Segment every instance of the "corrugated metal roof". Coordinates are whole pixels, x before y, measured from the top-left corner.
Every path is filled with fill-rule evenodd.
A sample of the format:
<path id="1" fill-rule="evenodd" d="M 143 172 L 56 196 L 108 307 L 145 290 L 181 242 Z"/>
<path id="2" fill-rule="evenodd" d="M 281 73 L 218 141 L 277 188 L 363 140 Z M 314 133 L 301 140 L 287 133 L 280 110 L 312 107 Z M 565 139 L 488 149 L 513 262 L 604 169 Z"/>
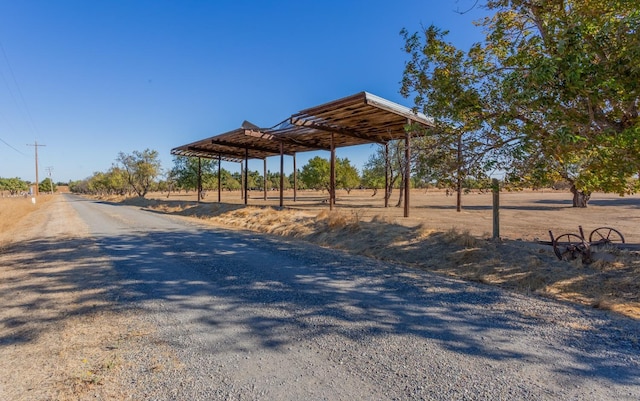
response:
<path id="1" fill-rule="evenodd" d="M 268 128 L 261 128 L 247 121 L 243 122 L 241 128 L 199 141 L 172 149 L 171 154 L 179 155 L 216 158 L 220 155 L 223 159 L 238 161 L 245 157 L 263 159 L 270 156 L 279 155 L 281 143 L 285 154 L 321 149 L 330 151 L 332 134 L 335 148 L 371 143 L 385 143 L 391 140 L 405 138 L 408 123 L 416 124 L 428 129 L 434 126 L 433 120 L 420 113 L 415 113 L 409 108 L 366 92 L 360 93 L 300 111 L 274 127 Z"/>

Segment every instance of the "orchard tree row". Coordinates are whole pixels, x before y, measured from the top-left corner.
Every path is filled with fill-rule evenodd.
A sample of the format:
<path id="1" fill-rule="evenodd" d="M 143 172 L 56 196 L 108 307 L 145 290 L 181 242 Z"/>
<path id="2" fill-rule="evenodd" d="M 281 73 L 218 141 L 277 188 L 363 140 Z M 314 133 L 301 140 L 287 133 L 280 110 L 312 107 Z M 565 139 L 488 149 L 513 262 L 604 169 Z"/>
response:
<path id="1" fill-rule="evenodd" d="M 28 194 L 33 184 L 29 181 L 25 181 L 19 178 L 0 178 L 0 196 L 16 196 Z M 56 192 L 58 184 L 54 183 L 51 179 L 47 178 L 38 183 L 38 191 L 41 193 L 49 193 Z"/>
<path id="2" fill-rule="evenodd" d="M 147 149 L 143 151 L 135 151 L 130 154 L 120 153 L 111 168 L 104 172 L 96 172 L 85 180 L 74 181 L 69 184 L 71 192 L 101 195 L 145 196 L 150 191 L 174 192 L 183 191 L 197 191 L 199 176 L 202 191 L 217 190 L 219 181 L 221 190 L 235 191 L 241 189 L 245 180 L 243 173 L 230 171 L 220 168 L 220 179 L 218 181 L 217 161 L 204 158 L 174 156 L 173 165 L 169 170 L 162 170 L 157 151 Z M 316 156 L 298 172 L 298 189 L 328 189 L 329 181 L 329 161 Z M 337 177 L 338 187 L 348 190 L 361 186 L 361 181 L 357 169 L 351 165 L 348 159 L 339 159 L 337 161 Z M 246 180 L 249 190 L 264 190 L 265 184 L 264 176 L 257 171 L 248 170 Z M 280 174 L 268 171 L 266 182 L 267 190 L 280 189 Z M 294 187 L 294 175 L 292 173 L 283 180 L 285 190 Z"/>
<path id="3" fill-rule="evenodd" d="M 173 165 L 169 170 L 162 170 L 157 151 L 148 149 L 143 151 L 135 151 L 130 154 L 120 153 L 110 169 L 104 172 L 96 172 L 90 177 L 83 180 L 70 182 L 69 187 L 72 192 L 97 195 L 146 196 L 147 192 L 156 191 L 166 192 L 168 197 L 171 192 L 198 191 L 198 175 L 202 191 L 218 190 L 217 160 L 203 158 L 174 156 Z M 396 188 L 402 188 L 402 166 L 398 155 L 402 153 L 402 143 L 393 143 L 389 162 L 385 161 L 384 148 L 380 148 L 375 154 L 371 156 L 361 175 L 347 158 L 336 158 L 336 188 L 349 192 L 355 188 L 372 188 L 374 196 L 378 189 L 384 188 L 385 178 L 385 165 L 389 168 L 389 195 Z M 317 156 L 310 159 L 307 164 L 297 171 L 297 189 L 307 189 L 329 191 L 330 181 L 330 163 L 327 159 Z M 266 183 L 261 172 L 248 170 L 246 179 L 248 190 L 265 190 L 276 190 L 280 189 L 280 174 L 267 171 Z M 230 171 L 220 168 L 220 189 L 229 191 L 240 190 L 244 182 L 244 173 Z M 438 185 L 449 186 L 449 180 L 435 180 L 432 176 L 415 174 L 412 178 L 412 187 L 423 187 Z M 484 188 L 488 187 L 488 181 L 483 182 L 466 179 L 465 187 Z M 291 173 L 283 179 L 285 190 L 293 188 L 295 176 Z"/>
<path id="4" fill-rule="evenodd" d="M 162 172 L 158 151 L 147 149 L 143 151 L 134 151 L 130 154 L 120 152 L 110 169 L 105 172 L 95 172 L 92 176 L 82 180 L 69 182 L 69 188 L 71 192 L 98 195 L 134 195 L 144 197 L 148 192 L 162 188 L 163 183 L 158 180 Z"/>
<path id="5" fill-rule="evenodd" d="M 392 143 L 391 149 L 396 149 L 390 155 L 390 162 L 386 164 L 384 148 L 380 148 L 369 160 L 363 169 L 362 176 L 348 158 L 336 158 L 336 188 L 349 192 L 353 189 L 360 188 L 372 189 L 375 196 L 378 189 L 384 188 L 385 178 L 385 165 L 389 166 L 389 194 L 396 188 L 401 188 L 402 184 L 400 171 L 402 167 L 399 162 L 400 157 L 394 157 L 402 151 L 402 143 Z M 217 171 L 217 161 L 209 159 L 202 159 L 183 157 L 174 157 L 174 166 L 168 173 L 165 189 L 170 187 L 174 190 L 196 190 L 198 183 L 198 171 L 200 171 L 202 190 L 218 190 Z M 284 177 L 284 190 L 293 188 L 295 181 L 299 190 L 308 189 L 330 191 L 330 160 L 315 155 L 302 168 L 297 171 L 297 181 L 292 173 Z M 223 168 L 221 172 L 221 188 L 225 190 L 237 190 L 242 188 L 243 178 L 240 172 L 231 173 Z M 433 186 L 448 187 L 450 183 L 448 179 L 442 180 L 433 179 L 433 177 L 415 174 L 412 178 L 412 187 L 428 187 Z M 264 175 L 257 171 L 249 170 L 247 174 L 247 185 L 249 190 L 264 190 L 265 186 Z M 278 190 L 280 186 L 280 174 L 267 171 L 266 190 Z M 489 180 L 482 182 L 467 178 L 463 184 L 463 188 L 489 188 Z"/>

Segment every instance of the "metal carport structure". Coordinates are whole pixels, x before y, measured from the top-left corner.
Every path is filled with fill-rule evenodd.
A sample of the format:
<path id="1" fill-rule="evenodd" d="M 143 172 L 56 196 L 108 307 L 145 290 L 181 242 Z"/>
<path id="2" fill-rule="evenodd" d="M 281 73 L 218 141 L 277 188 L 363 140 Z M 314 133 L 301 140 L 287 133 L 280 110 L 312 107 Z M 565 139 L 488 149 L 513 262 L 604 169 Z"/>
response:
<path id="1" fill-rule="evenodd" d="M 283 165 L 284 155 L 294 156 L 294 175 L 295 173 L 295 153 L 316 150 L 326 150 L 331 152 L 330 196 L 329 203 L 331 209 L 335 203 L 335 148 L 353 146 L 370 143 L 377 143 L 385 145 L 392 140 L 405 139 L 405 169 L 404 174 L 405 192 L 404 215 L 408 218 L 410 199 L 409 193 L 410 183 L 409 176 L 410 138 L 434 127 L 433 120 L 406 107 L 366 92 L 360 92 L 353 95 L 300 111 L 273 127 L 269 128 L 260 128 L 246 121 L 237 129 L 172 149 L 170 154 L 214 159 L 240 162 L 244 159 L 246 168 L 248 159 L 264 159 L 266 172 L 266 157 L 280 155 L 280 206 L 283 206 Z M 385 185 L 385 207 L 388 198 Z M 247 187 L 245 173 L 245 205 Z"/>

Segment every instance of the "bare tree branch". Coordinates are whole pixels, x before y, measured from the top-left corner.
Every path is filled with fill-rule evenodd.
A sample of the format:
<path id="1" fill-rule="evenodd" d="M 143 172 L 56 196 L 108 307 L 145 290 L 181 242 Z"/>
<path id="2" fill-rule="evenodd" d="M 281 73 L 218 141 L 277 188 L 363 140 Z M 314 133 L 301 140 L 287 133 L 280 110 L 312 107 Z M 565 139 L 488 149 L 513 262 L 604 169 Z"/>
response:
<path id="1" fill-rule="evenodd" d="M 460 11 L 458 7 L 456 10 L 453 11 L 461 15 L 465 14 L 469 12 L 475 8 L 478 5 L 479 1 L 480 0 L 476 0 L 472 6 L 466 10 L 464 11 Z"/>

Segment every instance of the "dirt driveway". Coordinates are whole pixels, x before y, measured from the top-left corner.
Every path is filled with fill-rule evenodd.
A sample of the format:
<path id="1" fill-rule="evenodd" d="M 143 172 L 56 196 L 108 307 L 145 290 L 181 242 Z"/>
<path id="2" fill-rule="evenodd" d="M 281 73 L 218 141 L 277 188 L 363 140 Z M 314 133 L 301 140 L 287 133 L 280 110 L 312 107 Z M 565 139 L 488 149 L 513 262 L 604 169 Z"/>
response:
<path id="1" fill-rule="evenodd" d="M 0 400 L 69 400 L 92 399 L 110 400 L 127 399 L 145 399 L 142 394 L 136 397 L 135 389 L 123 389 L 122 381 L 126 381 L 133 371 L 147 370 L 153 372 L 154 361 L 163 351 L 162 347 L 140 348 L 153 341 L 153 330 L 144 324 L 131 312 L 118 307 L 110 294 L 109 281 L 118 280 L 109 259 L 101 252 L 88 234 L 86 226 L 63 198 L 58 196 L 21 221 L 20 227 L 1 234 L 0 243 L 10 243 L 0 250 L 0 369 Z M 148 359 L 141 359 L 143 363 L 134 366 L 125 360 L 125 355 L 134 355 L 143 349 L 148 353 Z"/>
<path id="2" fill-rule="evenodd" d="M 299 191 L 297 200 L 293 201 L 292 190 L 285 193 L 285 210 L 277 211 L 270 207 L 279 205 L 279 197 L 270 193 L 266 202 L 261 192 L 251 192 L 246 208 L 238 192 L 223 192 L 222 204 L 217 203 L 217 194 L 207 196 L 203 202 L 196 204 L 194 194 L 153 195 L 151 200 L 130 199 L 127 203 L 174 215 L 194 217 L 209 224 L 234 227 L 296 238 L 383 260 L 403 262 L 420 268 L 469 280 L 495 285 L 529 294 L 533 293 L 615 311 L 640 319 L 640 236 L 637 229 L 640 222 L 640 195 L 621 197 L 609 194 L 594 194 L 588 208 L 572 208 L 570 193 L 558 191 L 501 192 L 500 197 L 500 241 L 490 241 L 493 228 L 492 193 L 471 193 L 463 196 L 463 211 L 455 212 L 455 198 L 440 191 L 412 190 L 410 218 L 403 218 L 403 208 L 384 208 L 381 194 L 371 197 L 372 191 L 353 191 L 349 194 L 344 191 L 338 192 L 338 201 L 333 213 L 328 213 L 325 192 Z M 599 227 L 613 227 L 621 232 L 627 243 L 623 250 L 613 247 L 592 247 L 593 263 L 586 265 L 579 259 L 570 263 L 558 261 L 551 246 L 540 244 L 538 240 L 550 242 L 549 230 L 557 237 L 563 234 L 571 234 L 574 241 L 579 233 L 579 226 L 583 227 L 586 238 Z"/>

